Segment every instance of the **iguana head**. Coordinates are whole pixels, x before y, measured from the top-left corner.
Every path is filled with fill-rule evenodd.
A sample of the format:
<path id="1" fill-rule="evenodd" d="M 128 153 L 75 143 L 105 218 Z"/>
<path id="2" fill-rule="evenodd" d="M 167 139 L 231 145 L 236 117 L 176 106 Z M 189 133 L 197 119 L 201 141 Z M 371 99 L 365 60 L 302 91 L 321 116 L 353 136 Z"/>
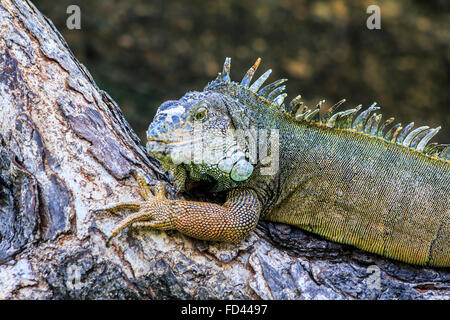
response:
<path id="1" fill-rule="evenodd" d="M 179 170 L 183 168 L 191 180 L 206 180 L 218 182 L 219 189 L 233 188 L 250 178 L 254 170 L 255 163 L 250 161 L 248 150 L 237 135 L 237 131 L 244 131 L 252 127 L 258 126 L 258 113 L 250 106 L 260 104 L 266 98 L 256 92 L 267 78 L 271 71 L 267 71 L 250 87 L 250 81 L 259 64 L 260 58 L 248 71 L 241 83 L 231 82 L 230 77 L 230 57 L 225 60 L 223 72 L 212 82 L 207 85 L 202 92 L 189 92 L 178 100 L 165 102 L 160 106 L 154 119 L 147 131 L 147 151 L 162 162 L 163 167 L 170 171 Z M 282 80 L 265 88 L 266 95 L 270 94 L 281 83 L 286 80 Z M 277 90 L 283 100 L 286 95 Z"/>
<path id="2" fill-rule="evenodd" d="M 147 149 L 149 153 L 159 159 L 166 168 L 175 167 L 184 168 L 192 180 L 218 180 L 241 181 L 246 179 L 251 175 L 253 168 L 245 154 L 245 150 L 240 149 L 233 135 L 235 127 L 232 119 L 227 112 L 223 95 L 212 91 L 205 92 L 190 92 L 177 101 L 167 101 L 160 106 L 154 119 L 147 132 Z"/>

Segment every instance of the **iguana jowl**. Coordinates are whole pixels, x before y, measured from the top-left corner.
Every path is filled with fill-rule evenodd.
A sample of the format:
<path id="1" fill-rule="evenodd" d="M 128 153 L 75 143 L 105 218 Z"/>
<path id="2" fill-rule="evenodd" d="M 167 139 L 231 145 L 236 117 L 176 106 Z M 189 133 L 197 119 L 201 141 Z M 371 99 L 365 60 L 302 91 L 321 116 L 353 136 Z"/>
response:
<path id="1" fill-rule="evenodd" d="M 230 58 L 226 58 L 222 73 L 201 92 L 189 92 L 179 100 L 166 102 L 161 105 L 147 132 L 147 149 L 149 154 L 159 159 L 164 167 L 173 173 L 177 184 L 182 188 L 190 181 L 202 181 L 215 182 L 214 191 L 228 191 L 226 202 L 222 205 L 200 202 L 166 199 L 161 185 L 156 197 L 152 197 L 143 177 L 136 177 L 146 201 L 116 204 L 101 209 L 115 212 L 127 208 L 137 211 L 127 217 L 114 227 L 109 240 L 128 226 L 135 228 L 174 229 L 195 238 L 217 241 L 238 241 L 246 237 L 255 227 L 259 219 L 290 224 L 337 242 L 353 245 L 363 250 L 412 264 L 450 267 L 450 147 L 428 142 L 441 129 L 424 126 L 413 130 L 413 122 L 403 128 L 400 123 L 388 128 L 394 118 L 381 122 L 381 114 L 372 113 L 379 108 L 374 104 L 360 113 L 361 106 L 346 111 L 336 112 L 343 100 L 321 115 L 319 111 L 322 103 L 312 109 L 303 106 L 299 95 L 287 105 L 283 103 L 286 96 L 282 79 L 261 88 L 271 71 L 266 72 L 251 85 L 251 80 L 261 60 L 257 59 L 239 84 L 230 80 Z M 236 131 L 261 130 L 275 130 L 278 135 L 278 169 L 275 174 L 267 175 L 261 174 L 261 161 L 251 162 L 245 145 L 236 142 Z M 214 143 L 219 137 L 224 151 L 221 155 L 203 155 L 202 161 L 182 163 L 174 160 L 179 155 Z"/>

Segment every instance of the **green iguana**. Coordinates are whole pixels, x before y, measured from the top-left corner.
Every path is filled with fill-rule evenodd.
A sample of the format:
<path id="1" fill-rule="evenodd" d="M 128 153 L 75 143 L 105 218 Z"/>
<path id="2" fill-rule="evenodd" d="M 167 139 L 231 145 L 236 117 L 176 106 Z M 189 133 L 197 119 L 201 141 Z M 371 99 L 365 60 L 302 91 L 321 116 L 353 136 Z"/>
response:
<path id="1" fill-rule="evenodd" d="M 246 237 L 255 227 L 260 219 L 289 224 L 320 235 L 333 241 L 352 245 L 363 250 L 412 264 L 450 267 L 450 146 L 427 142 L 441 129 L 422 126 L 413 130 L 413 122 L 404 127 L 398 124 L 386 130 L 394 118 L 381 122 L 381 114 L 372 113 L 379 108 L 375 103 L 360 113 L 361 106 L 341 112 L 335 111 L 345 100 L 341 101 L 324 113 L 320 112 L 322 101 L 313 109 L 304 107 L 299 95 L 287 105 L 283 104 L 286 94 L 282 79 L 260 88 L 270 75 L 270 69 L 251 85 L 251 80 L 261 60 L 257 59 L 239 84 L 230 80 L 230 58 L 226 58 L 222 72 L 200 92 L 189 92 L 179 100 L 166 102 L 161 105 L 147 132 L 147 152 L 161 161 L 163 167 L 173 173 L 177 185 L 183 188 L 193 181 L 214 183 L 213 191 L 227 191 L 227 199 L 223 205 L 211 203 L 167 199 L 161 184 L 157 186 L 157 196 L 153 198 L 142 174 L 136 177 L 146 201 L 115 204 L 98 210 L 116 212 L 125 209 L 138 211 L 129 215 L 114 227 L 108 242 L 126 227 L 168 230 L 172 229 L 199 239 L 236 242 Z M 266 170 L 271 163 L 273 170 Z"/>

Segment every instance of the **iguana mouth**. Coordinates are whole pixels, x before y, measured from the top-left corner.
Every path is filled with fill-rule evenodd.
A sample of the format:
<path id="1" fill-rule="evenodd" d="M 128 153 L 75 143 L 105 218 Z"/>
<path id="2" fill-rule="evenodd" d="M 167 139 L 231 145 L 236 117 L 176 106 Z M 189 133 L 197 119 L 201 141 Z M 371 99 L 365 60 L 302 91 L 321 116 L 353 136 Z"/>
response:
<path id="1" fill-rule="evenodd" d="M 190 143 L 194 143 L 202 140 L 202 137 L 196 137 L 194 138 L 188 139 L 176 140 L 170 141 L 153 138 L 148 139 L 148 142 L 151 143 L 161 143 L 167 145 L 180 145 Z"/>
<path id="2" fill-rule="evenodd" d="M 146 148 L 149 153 L 156 156 L 158 154 L 163 155 L 167 155 L 176 150 L 185 151 L 194 151 L 197 145 L 202 143 L 202 137 L 189 137 L 188 139 L 170 140 L 166 140 L 158 139 L 151 136 L 147 141 Z"/>

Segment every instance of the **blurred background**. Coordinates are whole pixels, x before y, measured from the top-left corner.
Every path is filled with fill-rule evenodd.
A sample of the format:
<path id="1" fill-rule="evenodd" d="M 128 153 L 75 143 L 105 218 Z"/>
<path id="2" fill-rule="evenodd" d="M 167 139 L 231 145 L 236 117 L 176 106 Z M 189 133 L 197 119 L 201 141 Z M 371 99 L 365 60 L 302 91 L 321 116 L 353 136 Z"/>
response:
<path id="1" fill-rule="evenodd" d="M 153 1 L 135 0 L 32 0 L 39 10 L 51 19 L 68 43 L 74 54 L 90 71 L 99 87 L 107 91 L 119 104 L 128 120 L 140 137 L 144 140 L 146 129 L 159 105 L 166 100 L 179 98 L 187 91 L 200 90 L 220 72 L 226 56 L 232 57 L 232 79 L 239 81 L 258 56 L 263 59 L 257 76 L 270 67 L 274 70 L 269 80 L 285 77 L 289 78 L 287 93 L 292 98 L 301 92 L 307 105 L 314 105 L 323 98 L 329 106 L 343 98 L 347 98 L 347 109 L 361 103 L 366 106 L 375 101 L 381 106 L 384 119 L 393 116 L 404 124 L 413 121 L 418 125 L 443 126 L 441 133 L 434 139 L 442 143 L 450 143 L 449 81 L 450 63 L 450 0 L 417 1 L 411 0 L 372 1 L 350 0 L 252 0 L 176 1 L 158 0 Z M 74 4 L 81 8 L 81 30 L 70 30 L 66 27 L 67 7 Z M 374 4 L 381 8 L 381 30 L 370 30 L 366 27 L 367 7 Z"/>

